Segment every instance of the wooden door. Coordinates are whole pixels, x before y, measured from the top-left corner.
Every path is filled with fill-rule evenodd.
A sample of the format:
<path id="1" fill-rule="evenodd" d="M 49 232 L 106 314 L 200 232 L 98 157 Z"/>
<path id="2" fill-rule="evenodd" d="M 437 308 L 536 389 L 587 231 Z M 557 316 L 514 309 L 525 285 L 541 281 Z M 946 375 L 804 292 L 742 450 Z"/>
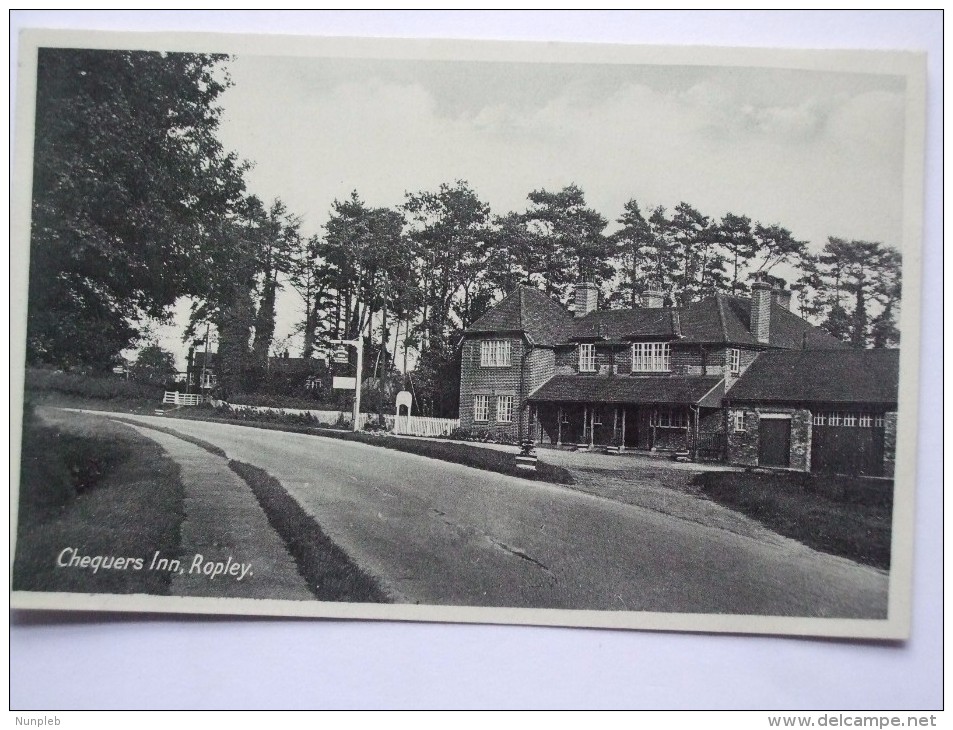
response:
<path id="1" fill-rule="evenodd" d="M 790 467 L 791 424 L 791 419 L 771 419 L 761 418 L 759 425 L 759 466 Z"/>
<path id="2" fill-rule="evenodd" d="M 832 426 L 813 426 L 812 432 L 811 471 L 818 472 L 875 476 L 881 476 L 883 472 L 884 428 Z"/>

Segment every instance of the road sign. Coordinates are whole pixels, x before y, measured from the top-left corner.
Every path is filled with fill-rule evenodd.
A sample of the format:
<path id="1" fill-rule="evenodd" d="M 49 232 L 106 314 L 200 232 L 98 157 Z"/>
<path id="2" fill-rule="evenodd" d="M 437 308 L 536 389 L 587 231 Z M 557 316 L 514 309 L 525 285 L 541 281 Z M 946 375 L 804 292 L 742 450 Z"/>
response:
<path id="1" fill-rule="evenodd" d="M 332 385 L 333 389 L 356 390 L 356 377 L 348 377 L 334 376 L 333 378 Z"/>
<path id="2" fill-rule="evenodd" d="M 348 351 L 342 347 L 335 350 L 334 355 L 334 363 L 345 364 L 349 363 Z"/>

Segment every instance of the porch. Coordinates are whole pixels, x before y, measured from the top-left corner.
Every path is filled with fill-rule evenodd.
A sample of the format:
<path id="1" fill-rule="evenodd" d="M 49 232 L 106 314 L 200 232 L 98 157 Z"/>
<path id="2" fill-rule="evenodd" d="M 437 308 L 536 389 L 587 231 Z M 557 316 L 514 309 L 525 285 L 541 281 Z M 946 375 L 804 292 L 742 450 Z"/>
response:
<path id="1" fill-rule="evenodd" d="M 721 379 L 676 377 L 604 378 L 562 376 L 552 379 L 529 397 L 528 434 L 538 445 L 621 453 L 629 451 L 678 453 L 697 461 L 724 461 L 726 453 L 726 424 L 721 402 Z"/>

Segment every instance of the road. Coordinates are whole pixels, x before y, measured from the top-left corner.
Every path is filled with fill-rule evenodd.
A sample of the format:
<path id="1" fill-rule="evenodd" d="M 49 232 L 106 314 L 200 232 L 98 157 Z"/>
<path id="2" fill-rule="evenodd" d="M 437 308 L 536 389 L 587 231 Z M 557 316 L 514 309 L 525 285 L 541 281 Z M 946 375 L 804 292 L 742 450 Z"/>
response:
<path id="1" fill-rule="evenodd" d="M 881 571 L 811 550 L 792 540 L 763 541 L 563 487 L 506 476 L 354 442 L 216 423 L 137 416 L 135 420 L 159 425 L 203 439 L 225 450 L 229 458 L 247 462 L 270 472 L 358 565 L 379 579 L 395 602 L 457 605 L 866 618 L 885 618 L 889 577 Z"/>

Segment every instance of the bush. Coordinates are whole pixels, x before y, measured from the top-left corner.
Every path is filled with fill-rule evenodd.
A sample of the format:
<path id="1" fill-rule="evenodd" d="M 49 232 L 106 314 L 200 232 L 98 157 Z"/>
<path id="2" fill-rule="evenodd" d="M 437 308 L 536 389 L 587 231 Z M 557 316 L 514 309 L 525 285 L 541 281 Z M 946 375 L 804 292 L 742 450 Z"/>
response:
<path id="1" fill-rule="evenodd" d="M 90 375 L 51 370 L 27 368 L 25 382 L 26 389 L 36 392 L 52 391 L 64 394 L 102 400 L 121 399 L 161 399 L 163 395 L 163 387 L 129 380 L 117 375 Z"/>

